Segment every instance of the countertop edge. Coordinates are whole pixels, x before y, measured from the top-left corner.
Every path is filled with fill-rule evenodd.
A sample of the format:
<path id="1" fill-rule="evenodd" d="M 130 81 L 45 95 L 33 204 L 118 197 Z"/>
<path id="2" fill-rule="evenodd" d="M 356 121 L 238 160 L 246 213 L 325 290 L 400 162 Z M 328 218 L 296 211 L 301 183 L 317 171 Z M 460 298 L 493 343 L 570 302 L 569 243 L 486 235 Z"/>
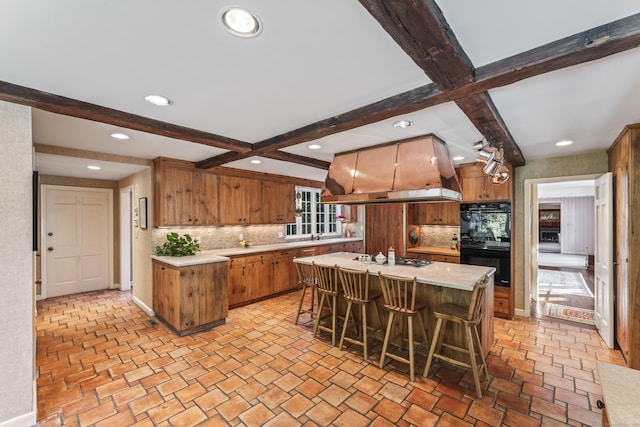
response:
<path id="1" fill-rule="evenodd" d="M 601 386 L 609 420 L 611 426 L 636 425 L 640 417 L 640 401 L 638 401 L 637 395 L 634 391 L 640 386 L 640 371 L 623 366 L 613 364 L 601 361 L 596 363 Z"/>
<path id="2" fill-rule="evenodd" d="M 202 251 L 193 256 L 177 257 L 151 255 L 152 259 L 174 266 L 178 267 L 202 264 L 228 261 L 230 256 L 245 255 L 249 255 L 280 250 L 293 249 L 314 246 L 355 242 L 362 242 L 363 238 L 334 238 L 336 239 L 313 240 L 303 240 L 278 244 L 264 245 L 259 245 L 246 248 L 226 248 Z"/>
<path id="3" fill-rule="evenodd" d="M 408 248 L 406 252 L 413 253 L 417 253 L 432 254 L 450 256 L 459 257 L 461 253 L 457 250 L 452 249 L 448 248 L 436 247 L 418 246 L 420 247 Z"/>

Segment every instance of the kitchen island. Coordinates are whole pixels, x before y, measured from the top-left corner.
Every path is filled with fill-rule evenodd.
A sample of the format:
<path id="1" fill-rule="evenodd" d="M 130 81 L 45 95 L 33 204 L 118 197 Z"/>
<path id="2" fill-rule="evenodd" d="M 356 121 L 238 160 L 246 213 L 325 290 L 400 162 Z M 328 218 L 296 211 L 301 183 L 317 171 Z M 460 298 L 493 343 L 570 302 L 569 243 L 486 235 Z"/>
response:
<path id="1" fill-rule="evenodd" d="M 493 274 L 496 270 L 492 267 L 487 267 L 438 262 L 434 262 L 428 265 L 419 267 L 402 265 L 390 266 L 386 264 L 381 265 L 374 262 L 365 263 L 356 259 L 359 254 L 346 252 L 337 252 L 328 254 L 294 259 L 295 263 L 334 265 L 355 270 L 368 271 L 372 276 L 370 282 L 372 289 L 380 289 L 378 277 L 379 272 L 397 276 L 411 278 L 416 277 L 419 284 L 417 298 L 427 303 L 427 309 L 424 316 L 425 326 L 429 329 L 429 339 L 435 327 L 436 320 L 431 314 L 431 310 L 436 306 L 443 303 L 456 303 L 464 305 L 469 303 L 471 294 L 476 282 L 486 275 L 490 275 L 490 282 L 485 293 L 483 305 L 483 317 L 479 329 L 483 353 L 486 358 L 493 343 Z M 464 346 L 465 339 L 463 329 L 449 322 L 447 336 L 451 343 L 455 345 Z M 380 301 L 380 310 L 382 310 L 382 301 Z"/>

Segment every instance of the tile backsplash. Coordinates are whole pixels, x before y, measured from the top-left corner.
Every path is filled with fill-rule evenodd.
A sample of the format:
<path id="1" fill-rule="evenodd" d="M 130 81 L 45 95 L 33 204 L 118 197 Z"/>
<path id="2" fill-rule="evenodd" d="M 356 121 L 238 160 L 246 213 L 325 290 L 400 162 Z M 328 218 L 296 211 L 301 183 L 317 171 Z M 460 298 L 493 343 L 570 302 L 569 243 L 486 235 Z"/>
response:
<path id="1" fill-rule="evenodd" d="M 459 239 L 460 233 L 460 226 L 436 226 L 424 225 L 420 227 L 420 238 L 421 246 L 434 247 L 443 247 L 450 248 L 452 237 L 454 232 Z"/>
<path id="2" fill-rule="evenodd" d="M 251 241 L 255 245 L 266 245 L 284 243 L 300 240 L 308 240 L 310 237 L 286 237 L 286 225 L 276 224 L 271 225 L 231 226 L 207 227 L 195 227 L 155 228 L 152 231 L 152 250 L 155 254 L 155 248 L 164 242 L 168 233 L 175 232 L 181 235 L 188 234 L 199 241 L 201 250 L 207 250 L 231 248 L 239 245 L 240 235 L 242 235 L 243 239 Z M 361 237 L 359 223 L 352 223 L 348 224 L 343 224 L 343 228 L 348 228 L 352 233 L 352 237 Z M 321 238 L 330 238 L 341 237 L 335 235 L 325 235 Z M 279 233 L 282 233 L 282 238 L 278 237 Z"/>

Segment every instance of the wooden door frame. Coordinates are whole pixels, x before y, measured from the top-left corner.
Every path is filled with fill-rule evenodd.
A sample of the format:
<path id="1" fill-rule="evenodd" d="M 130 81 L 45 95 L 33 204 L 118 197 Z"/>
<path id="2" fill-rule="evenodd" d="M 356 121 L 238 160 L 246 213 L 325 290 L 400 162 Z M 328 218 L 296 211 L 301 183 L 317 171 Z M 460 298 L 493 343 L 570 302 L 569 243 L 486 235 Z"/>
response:
<path id="1" fill-rule="evenodd" d="M 524 265 L 524 290 L 523 295 L 525 299 L 523 310 L 516 309 L 516 315 L 527 317 L 531 317 L 531 302 L 532 298 L 537 299 L 537 269 L 531 268 L 532 256 L 529 248 L 539 243 L 538 218 L 538 197 L 537 184 L 571 181 L 594 180 L 603 175 L 604 174 L 589 174 L 573 176 L 564 176 L 530 179 L 524 179 Z M 536 197 L 532 198 L 533 193 Z M 537 252 L 535 256 L 537 259 Z"/>
<path id="2" fill-rule="evenodd" d="M 107 215 L 108 225 L 108 280 L 109 288 L 114 288 L 114 224 L 113 201 L 113 190 L 105 188 L 84 187 L 42 184 L 40 190 L 41 218 L 41 234 L 40 238 L 41 246 L 40 250 L 41 268 L 41 278 L 42 282 L 41 293 L 38 300 L 47 298 L 47 251 L 44 244 L 46 240 L 47 203 L 46 205 L 48 191 L 53 190 L 90 191 L 102 192 L 107 194 L 109 215 Z"/>

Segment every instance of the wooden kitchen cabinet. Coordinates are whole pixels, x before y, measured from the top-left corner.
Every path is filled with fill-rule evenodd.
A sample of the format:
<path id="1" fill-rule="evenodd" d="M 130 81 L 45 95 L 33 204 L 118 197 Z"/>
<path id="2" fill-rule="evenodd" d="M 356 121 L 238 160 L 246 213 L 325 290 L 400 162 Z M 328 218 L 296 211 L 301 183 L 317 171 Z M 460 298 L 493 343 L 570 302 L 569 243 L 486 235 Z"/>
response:
<path id="1" fill-rule="evenodd" d="M 458 171 L 463 194 L 463 202 L 507 201 L 512 200 L 513 184 L 513 168 L 507 163 L 511 177 L 506 183 L 500 185 L 490 184 L 488 177 L 482 170 L 484 163 L 477 163 L 460 165 Z"/>
<path id="2" fill-rule="evenodd" d="M 263 222 L 269 224 L 285 224 L 295 222 L 295 205 L 294 200 L 295 184 L 270 181 L 262 181 L 262 194 Z"/>
<path id="3" fill-rule="evenodd" d="M 183 335 L 207 329 L 224 323 L 228 312 L 228 268 L 226 262 L 210 263 L 181 267 L 177 267 L 154 259 L 152 263 L 153 293 L 153 308 L 157 317 L 164 321 L 179 335 Z"/>
<path id="4" fill-rule="evenodd" d="M 186 162 L 175 161 L 170 159 L 159 158 L 154 160 L 155 179 L 154 216 L 154 225 L 163 226 L 219 225 L 218 213 L 218 176 L 212 173 L 197 171 Z"/>
<path id="5" fill-rule="evenodd" d="M 453 201 L 451 202 L 417 203 L 413 208 L 415 225 L 443 225 L 460 226 L 460 203 Z"/>
<path id="6" fill-rule="evenodd" d="M 616 302 L 615 307 L 615 337 L 629 368 L 640 369 L 640 299 L 640 264 L 636 257 L 640 252 L 640 233 L 635 231 L 640 227 L 640 221 L 635 214 L 640 208 L 640 124 L 626 126 L 608 150 L 609 171 L 613 173 L 614 199 L 614 271 Z"/>
<path id="7" fill-rule="evenodd" d="M 217 175 L 210 173 L 196 171 L 193 174 L 193 225 L 217 225 L 220 223 L 219 218 L 219 179 Z"/>
<path id="8" fill-rule="evenodd" d="M 511 301 L 510 292 L 510 288 L 499 286 L 494 286 L 494 315 L 498 317 L 507 318 L 511 318 L 512 311 L 510 305 Z"/>
<path id="9" fill-rule="evenodd" d="M 241 225 L 258 224 L 263 223 L 262 212 L 262 185 L 261 181 L 255 179 L 240 177 L 222 175 L 220 178 L 219 190 L 220 188 L 220 223 L 226 225 Z"/>
<path id="10" fill-rule="evenodd" d="M 297 275 L 293 261 L 298 250 L 280 250 L 260 253 L 244 256 L 232 256 L 229 265 L 229 307 L 236 307 L 296 288 L 297 284 Z"/>
<path id="11" fill-rule="evenodd" d="M 154 204 L 154 225 L 192 225 L 193 189 L 192 170 L 178 167 L 165 166 L 163 158 L 158 162 L 154 162 L 155 173 L 156 177 Z"/>

